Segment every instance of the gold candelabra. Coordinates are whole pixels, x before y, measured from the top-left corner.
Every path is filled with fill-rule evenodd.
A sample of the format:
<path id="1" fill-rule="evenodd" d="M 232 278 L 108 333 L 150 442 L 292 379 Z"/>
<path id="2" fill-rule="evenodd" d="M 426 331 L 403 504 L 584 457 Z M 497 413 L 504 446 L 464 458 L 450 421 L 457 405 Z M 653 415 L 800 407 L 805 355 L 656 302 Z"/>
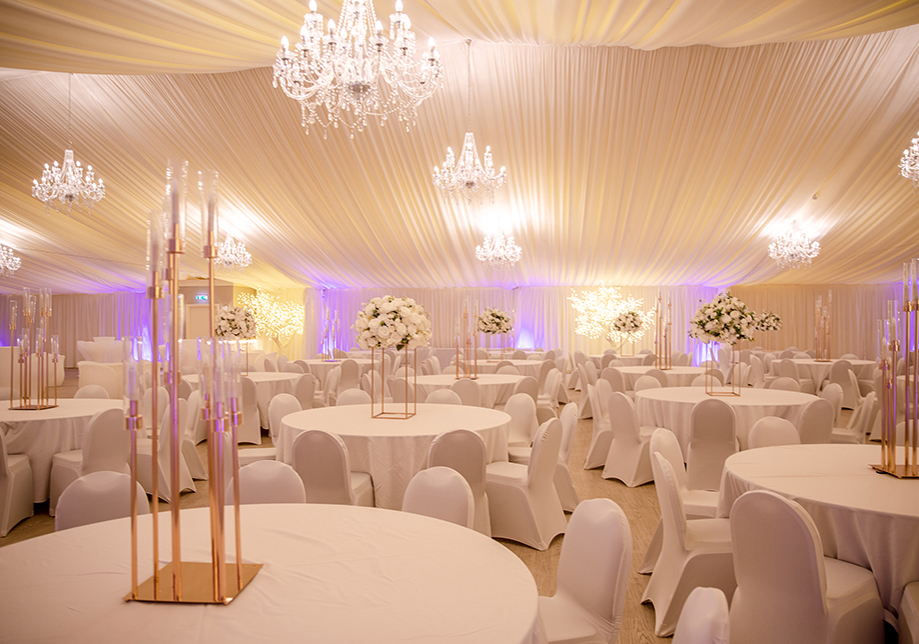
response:
<path id="1" fill-rule="evenodd" d="M 659 295 L 657 302 L 656 315 L 658 322 L 656 329 L 655 348 L 655 367 L 662 370 L 668 370 L 672 369 L 671 352 L 671 302 L 668 297 L 665 314 L 662 304 L 662 297 Z"/>
<path id="2" fill-rule="evenodd" d="M 460 321 L 457 319 L 456 330 L 456 356 L 455 360 L 456 372 L 456 379 L 467 378 L 474 380 L 478 378 L 478 335 L 476 330 L 478 315 L 474 313 L 471 318 L 467 303 Z"/>
<path id="3" fill-rule="evenodd" d="M 332 315 L 329 306 L 325 308 L 325 316 L 323 332 L 323 341 L 326 347 L 328 357 L 325 361 L 332 362 L 337 362 L 339 361 L 335 354 L 336 340 L 340 334 L 340 323 L 337 310 L 333 317 Z"/>
<path id="4" fill-rule="evenodd" d="M 41 410 L 57 407 L 57 367 L 59 363 L 59 347 L 58 336 L 48 334 L 52 312 L 51 289 L 41 288 L 36 295 L 28 288 L 23 288 L 22 299 L 22 325 L 17 336 L 18 303 L 10 297 L 10 316 L 9 325 L 11 342 L 10 393 L 10 410 Z M 17 362 L 20 388 L 17 407 L 13 389 L 16 370 L 14 366 Z M 55 403 L 51 404 L 50 393 L 53 386 Z M 18 359 L 15 355 L 18 349 Z"/>
<path id="5" fill-rule="evenodd" d="M 827 303 L 823 304 L 821 295 L 817 297 L 816 302 L 815 331 L 815 360 L 821 362 L 830 362 L 830 343 L 831 329 L 830 320 L 832 300 L 832 290 L 828 291 Z"/>

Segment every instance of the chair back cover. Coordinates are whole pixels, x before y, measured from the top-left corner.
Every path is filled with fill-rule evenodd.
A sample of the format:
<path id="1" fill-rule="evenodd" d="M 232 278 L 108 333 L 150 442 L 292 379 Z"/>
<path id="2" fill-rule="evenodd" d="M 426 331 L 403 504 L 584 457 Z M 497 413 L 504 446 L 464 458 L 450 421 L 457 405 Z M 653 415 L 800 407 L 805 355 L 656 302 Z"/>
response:
<path id="1" fill-rule="evenodd" d="M 389 388 L 393 402 L 400 403 L 405 403 L 406 401 L 410 403 L 414 402 L 415 389 L 409 384 L 412 380 L 400 377 L 389 378 Z"/>
<path id="2" fill-rule="evenodd" d="M 515 384 L 513 391 L 514 394 L 521 393 L 528 394 L 533 400 L 535 404 L 538 400 L 538 396 L 539 392 L 537 379 L 530 376 L 524 377 Z"/>
<path id="3" fill-rule="evenodd" d="M 428 394 L 424 402 L 426 403 L 439 404 L 447 404 L 462 405 L 462 401 L 457 393 L 449 389 L 437 389 Z"/>
<path id="4" fill-rule="evenodd" d="M 293 442 L 291 464 L 299 475 L 305 489 L 305 498 L 307 503 L 319 503 L 355 505 L 356 500 L 351 484 L 349 459 L 347 449 L 342 439 L 337 435 L 320 430 L 308 430 L 299 434 Z"/>
<path id="5" fill-rule="evenodd" d="M 120 409 L 111 409 L 97 412 L 90 420 L 83 439 L 83 458 L 81 475 L 102 471 L 109 471 L 128 474 L 130 470 L 129 462 L 130 448 L 130 435 L 125 429 L 125 419 L 124 412 Z"/>
<path id="6" fill-rule="evenodd" d="M 274 396 L 269 403 L 268 411 L 269 421 L 269 430 L 273 443 L 277 444 L 280 432 L 280 428 L 283 417 L 287 415 L 301 410 L 299 402 L 294 395 L 286 393 L 282 393 Z"/>
<path id="7" fill-rule="evenodd" d="M 763 362 L 760 358 L 754 355 L 750 355 L 750 373 L 749 378 L 754 388 L 764 388 L 766 383 L 765 374 L 765 370 Z"/>
<path id="8" fill-rule="evenodd" d="M 654 368 L 648 370 L 644 375 L 653 377 L 659 381 L 661 387 L 669 387 L 669 380 L 667 374 L 663 371 L 659 369 Z"/>
<path id="9" fill-rule="evenodd" d="M 636 446 L 640 444 L 640 430 L 634 405 L 627 396 L 619 392 L 614 392 L 607 400 L 607 406 L 613 438 L 617 445 L 631 445 Z"/>
<path id="10" fill-rule="evenodd" d="M 449 467 L 460 473 L 469 485 L 473 496 L 475 511 L 474 529 L 491 537 L 489 508 L 486 493 L 486 469 L 487 449 L 483 438 L 474 432 L 462 428 L 442 433 L 435 437 L 429 448 L 427 464 L 428 468 L 439 466 Z"/>
<path id="11" fill-rule="evenodd" d="M 534 438 L 531 456 L 528 466 L 526 485 L 537 494 L 545 494 L 550 487 L 554 491 L 554 485 L 553 481 L 561 445 L 562 433 L 561 421 L 557 418 L 553 418 L 542 424 L 538 429 Z"/>
<path id="12" fill-rule="evenodd" d="M 271 360 L 270 354 L 265 354 L 262 363 L 264 372 L 277 372 L 278 370 L 276 364 Z"/>
<path id="13" fill-rule="evenodd" d="M 302 503 L 306 502 L 304 487 L 299 475 L 290 465 L 274 460 L 259 460 L 244 466 L 239 471 L 240 504 L 275 503 Z M 226 488 L 225 500 L 227 504 L 232 503 L 234 498 L 233 494 L 234 482 L 230 480 Z"/>
<path id="14" fill-rule="evenodd" d="M 696 587 L 688 596 L 681 612 L 671 644 L 729 644 L 730 633 L 729 607 L 725 594 L 721 589 L 709 587 Z"/>
<path id="15" fill-rule="evenodd" d="M 107 365 L 94 362 L 81 362 L 78 364 L 79 370 L 79 377 L 78 382 L 80 387 L 91 384 L 98 384 L 105 388 L 110 399 L 118 399 L 122 398 L 122 377 L 115 369 Z"/>
<path id="16" fill-rule="evenodd" d="M 661 454 L 672 466 L 676 481 L 679 489 L 683 490 L 687 489 L 687 478 L 683 455 L 679 442 L 673 432 L 665 428 L 656 428 L 653 433 L 650 440 L 650 448 L 651 452 Z"/>
<path id="17" fill-rule="evenodd" d="M 109 398 L 107 390 L 102 385 L 96 384 L 89 384 L 81 387 L 75 392 L 74 397 L 76 399 L 82 399 L 86 398 L 91 399 L 107 399 Z"/>
<path id="18" fill-rule="evenodd" d="M 315 398 L 316 387 L 317 379 L 311 373 L 305 372 L 297 379 L 294 389 L 294 395 L 300 403 L 301 409 L 311 409 Z"/>
<path id="19" fill-rule="evenodd" d="M 350 389 L 358 389 L 360 385 L 360 368 L 355 359 L 343 359 L 340 365 L 341 372 L 337 390 L 334 392 L 336 396 L 343 391 Z"/>
<path id="20" fill-rule="evenodd" d="M 460 473 L 450 467 L 435 466 L 420 471 L 413 476 L 406 489 L 403 499 L 402 510 L 448 521 L 471 529 L 473 528 L 475 503 L 470 485 Z"/>
<path id="21" fill-rule="evenodd" d="M 538 425 L 535 401 L 527 393 L 517 393 L 510 396 L 503 411 L 512 417 L 508 425 L 508 446 L 529 446 L 535 436 Z"/>
<path id="22" fill-rule="evenodd" d="M 153 388 L 149 388 L 143 393 L 141 404 L 141 411 L 143 419 L 143 425 L 146 429 L 152 427 L 152 408 Z M 166 387 L 160 386 L 157 390 L 157 405 L 158 409 L 157 420 L 157 427 L 162 426 L 162 422 L 166 408 L 169 403 L 169 392 Z"/>
<path id="23" fill-rule="evenodd" d="M 57 502 L 55 516 L 55 530 L 58 531 L 89 524 L 130 516 L 130 495 L 126 492 L 130 489 L 132 480 L 130 474 L 111 471 L 96 471 L 82 476 L 71 483 L 62 493 Z M 135 488 L 137 503 L 137 511 L 139 515 L 150 514 L 149 502 L 141 484 L 137 481 Z"/>
<path id="24" fill-rule="evenodd" d="M 785 419 L 772 416 L 766 416 L 756 421 L 750 430 L 748 438 L 748 447 L 751 449 L 763 447 L 800 444 L 800 436 L 794 424 Z"/>
<path id="25" fill-rule="evenodd" d="M 651 453 L 651 459 L 652 469 L 654 477 L 656 492 L 660 506 L 663 537 L 662 552 L 673 549 L 680 552 L 686 553 L 686 534 L 688 527 L 683 503 L 674 469 L 668 460 L 660 453 Z"/>
<path id="26" fill-rule="evenodd" d="M 336 402 L 336 406 L 340 406 L 364 404 L 370 405 L 371 401 L 371 397 L 370 394 L 360 389 L 353 388 L 342 391 L 339 395 Z"/>
<path id="27" fill-rule="evenodd" d="M 774 368 L 777 376 L 781 377 L 790 378 L 796 381 L 799 381 L 798 365 L 790 358 L 782 358 L 776 363 Z"/>
<path id="28" fill-rule="evenodd" d="M 540 366 L 539 373 L 537 379 L 538 387 L 536 388 L 540 391 L 543 391 L 547 377 L 551 370 L 555 368 L 554 362 L 551 360 L 542 360 Z"/>
<path id="29" fill-rule="evenodd" d="M 523 360 L 527 359 L 527 355 L 525 351 L 523 350 L 518 350 L 520 349 L 513 351 L 512 357 L 513 359 L 518 360 Z"/>
<path id="30" fill-rule="evenodd" d="M 459 395 L 464 405 L 473 406 L 481 406 L 481 397 L 479 384 L 474 380 L 467 378 L 461 378 L 452 384 L 451 389 Z"/>
<path id="31" fill-rule="evenodd" d="M 327 406 L 332 406 L 339 390 L 339 386 L 341 375 L 341 366 L 337 365 L 330 370 L 326 377 L 323 387 L 322 402 Z"/>
<path id="32" fill-rule="evenodd" d="M 820 393 L 820 397 L 829 400 L 834 410 L 834 427 L 838 422 L 839 416 L 841 412 L 843 397 L 843 388 L 837 383 L 831 382 L 825 386 Z"/>
<path id="33" fill-rule="evenodd" d="M 242 418 L 241 423 L 237 431 L 239 441 L 244 440 L 258 444 L 261 442 L 261 433 L 260 416 L 258 406 L 258 394 L 256 382 L 248 377 L 241 377 L 242 405 Z"/>
<path id="34" fill-rule="evenodd" d="M 880 405 L 877 403 L 876 392 L 869 392 L 865 397 L 858 411 L 859 416 L 856 428 L 859 436 L 859 443 L 864 443 L 866 437 L 872 428 L 880 410 Z"/>
<path id="35" fill-rule="evenodd" d="M 584 370 L 586 374 L 587 382 L 590 384 L 595 384 L 598 377 L 598 373 L 596 364 L 591 360 L 587 360 L 583 365 Z"/>
<path id="36" fill-rule="evenodd" d="M 662 388 L 661 382 L 655 377 L 648 375 L 642 375 L 635 381 L 634 389 L 636 392 L 648 389 Z"/>
<path id="37" fill-rule="evenodd" d="M 724 463 L 727 457 L 736 452 L 735 415 L 733 409 L 725 402 L 716 398 L 710 398 L 696 404 L 691 413 L 690 441 L 687 456 L 687 481 L 689 489 L 719 490 Z"/>
<path id="38" fill-rule="evenodd" d="M 379 403 L 385 398 L 391 397 L 384 385 L 379 371 L 375 370 L 371 370 L 363 374 L 361 378 L 361 388 L 368 393 L 372 395 L 374 402 Z"/>
<path id="39" fill-rule="evenodd" d="M 644 355 L 641 364 L 646 366 L 652 365 L 656 362 L 657 356 L 653 353 L 649 352 Z"/>
<path id="40" fill-rule="evenodd" d="M 808 444 L 829 443 L 832 435 L 834 416 L 834 409 L 829 400 L 818 398 L 809 403 L 804 407 L 798 420 L 798 432 L 802 444 Z"/>
<path id="41" fill-rule="evenodd" d="M 201 408 L 203 403 L 203 399 L 200 391 L 194 390 L 190 395 L 188 399 L 188 413 L 187 424 L 185 432 L 187 437 L 195 444 L 202 441 L 207 438 L 206 423 L 201 414 Z"/>
<path id="42" fill-rule="evenodd" d="M 801 388 L 799 382 L 795 379 L 790 377 L 782 376 L 775 379 L 769 386 L 770 389 L 780 390 L 795 391 L 800 392 Z"/>
<path id="43" fill-rule="evenodd" d="M 626 393 L 627 389 L 625 380 L 622 373 L 615 367 L 608 367 L 602 371 L 602 379 L 606 380 L 610 385 L 612 390 L 621 393 Z"/>
<path id="44" fill-rule="evenodd" d="M 562 409 L 559 415 L 562 427 L 562 440 L 559 455 L 559 462 L 563 464 L 567 467 L 577 429 L 578 416 L 577 403 L 567 403 Z"/>

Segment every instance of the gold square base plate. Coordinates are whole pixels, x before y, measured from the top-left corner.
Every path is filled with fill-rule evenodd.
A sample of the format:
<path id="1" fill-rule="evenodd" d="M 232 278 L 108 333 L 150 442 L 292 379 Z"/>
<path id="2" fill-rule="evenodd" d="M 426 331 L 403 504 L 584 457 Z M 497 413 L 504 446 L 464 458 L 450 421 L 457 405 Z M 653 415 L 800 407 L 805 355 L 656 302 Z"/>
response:
<path id="1" fill-rule="evenodd" d="M 241 583 L 237 583 L 237 567 L 235 563 L 225 564 L 226 568 L 225 578 L 227 587 L 225 600 L 214 599 L 213 567 L 211 563 L 203 562 L 181 562 L 182 588 L 181 598 L 173 599 L 173 582 L 172 563 L 167 564 L 159 571 L 159 598 L 154 595 L 154 578 L 152 577 L 139 585 L 137 597 L 129 593 L 123 598 L 128 601 L 206 604 L 229 604 L 248 584 L 265 564 L 246 563 L 241 565 L 242 573 Z"/>
<path id="2" fill-rule="evenodd" d="M 887 474 L 902 479 L 908 479 L 919 478 L 919 474 L 915 474 L 908 472 L 906 466 L 903 464 L 898 464 L 894 466 L 894 470 L 892 471 L 885 469 L 880 464 L 871 465 L 878 473 Z M 911 466 L 910 470 L 912 470 Z"/>

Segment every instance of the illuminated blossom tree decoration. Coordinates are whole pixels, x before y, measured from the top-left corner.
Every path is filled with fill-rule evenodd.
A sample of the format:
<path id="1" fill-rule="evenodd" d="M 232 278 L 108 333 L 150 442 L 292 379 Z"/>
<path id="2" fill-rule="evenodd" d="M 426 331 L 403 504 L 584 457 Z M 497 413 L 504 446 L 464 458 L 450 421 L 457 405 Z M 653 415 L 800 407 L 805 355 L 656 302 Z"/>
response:
<path id="1" fill-rule="evenodd" d="M 305 307 L 292 302 L 286 301 L 259 288 L 255 296 L 247 294 L 242 294 L 238 297 L 240 306 L 250 311 L 255 318 L 259 336 L 271 339 L 281 351 L 289 344 L 293 336 L 302 334 L 305 316 Z"/>
<path id="2" fill-rule="evenodd" d="M 602 287 L 598 289 L 569 297 L 577 314 L 575 333 L 593 338 L 603 337 L 612 345 L 628 340 L 633 342 L 642 337 L 644 333 L 654 323 L 654 311 L 642 312 L 643 300 L 629 297 L 623 300 L 618 287 Z M 627 317 L 629 324 L 623 324 Z"/>

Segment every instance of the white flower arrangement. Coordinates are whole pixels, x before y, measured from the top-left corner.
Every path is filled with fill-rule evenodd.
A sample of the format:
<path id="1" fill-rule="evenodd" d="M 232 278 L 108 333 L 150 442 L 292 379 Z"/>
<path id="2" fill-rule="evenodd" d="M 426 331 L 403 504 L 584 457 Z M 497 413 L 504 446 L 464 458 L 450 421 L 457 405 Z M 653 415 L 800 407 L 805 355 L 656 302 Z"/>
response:
<path id="1" fill-rule="evenodd" d="M 224 306 L 216 313 L 214 335 L 219 338 L 248 339 L 255 338 L 257 334 L 257 326 L 255 318 L 250 310 L 240 307 L 230 307 Z"/>
<path id="2" fill-rule="evenodd" d="M 645 318 L 641 312 L 629 309 L 621 313 L 615 318 L 611 324 L 611 329 L 622 336 L 631 337 L 643 329 L 645 324 Z"/>
<path id="3" fill-rule="evenodd" d="M 756 330 L 761 331 L 777 331 L 781 329 L 783 324 L 781 318 L 772 312 L 766 312 L 757 317 Z"/>
<path id="4" fill-rule="evenodd" d="M 743 302 L 726 291 L 717 295 L 710 303 L 702 305 L 690 321 L 689 336 L 696 338 L 706 343 L 713 341 L 731 345 L 743 340 L 752 340 L 757 327 L 758 317 Z"/>
<path id="5" fill-rule="evenodd" d="M 512 315 L 504 311 L 493 308 L 486 308 L 479 316 L 477 322 L 477 330 L 483 333 L 492 334 L 511 333 L 514 324 Z"/>
<path id="6" fill-rule="evenodd" d="M 371 299 L 369 303 L 364 304 L 352 328 L 356 331 L 356 342 L 363 349 L 385 348 L 410 349 L 426 346 L 431 339 L 431 323 L 422 306 L 410 298 L 398 298 L 388 295 Z"/>

